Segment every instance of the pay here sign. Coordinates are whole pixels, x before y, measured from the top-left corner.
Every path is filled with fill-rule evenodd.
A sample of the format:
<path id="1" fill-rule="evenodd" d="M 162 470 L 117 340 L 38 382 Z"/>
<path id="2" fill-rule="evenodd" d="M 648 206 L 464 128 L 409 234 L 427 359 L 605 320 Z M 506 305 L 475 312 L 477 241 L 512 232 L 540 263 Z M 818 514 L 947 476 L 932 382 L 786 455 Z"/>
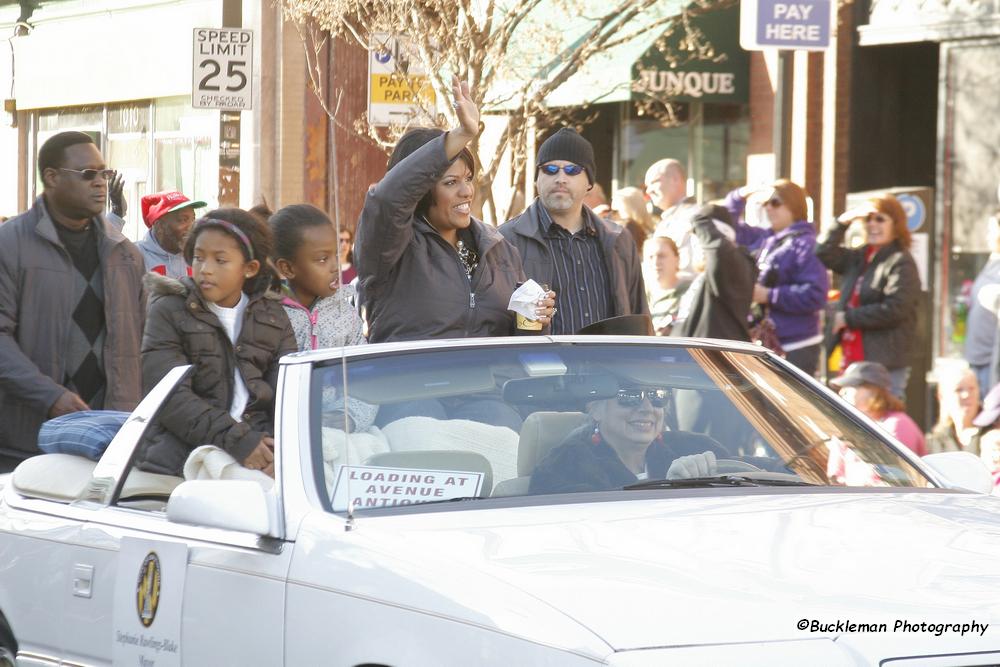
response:
<path id="1" fill-rule="evenodd" d="M 769 48 L 818 51 L 827 49 L 830 44 L 834 22 L 835 0 L 741 0 L 740 43 L 745 50 L 761 50 Z"/>

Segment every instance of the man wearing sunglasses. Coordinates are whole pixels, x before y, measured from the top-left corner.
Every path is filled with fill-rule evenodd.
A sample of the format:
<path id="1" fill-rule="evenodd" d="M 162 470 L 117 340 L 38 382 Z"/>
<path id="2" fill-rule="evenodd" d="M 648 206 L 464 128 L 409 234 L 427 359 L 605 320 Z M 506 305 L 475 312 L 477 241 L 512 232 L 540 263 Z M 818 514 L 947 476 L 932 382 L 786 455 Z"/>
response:
<path id="1" fill-rule="evenodd" d="M 5 428 L 0 429 L 0 471 L 37 452 L 37 431 L 44 420 L 86 409 L 132 410 L 141 397 L 140 347 L 145 308 L 141 282 L 144 264 L 140 253 L 103 215 L 108 197 L 108 181 L 113 175 L 90 136 L 79 132 L 63 132 L 50 137 L 40 149 L 37 162 L 44 190 L 30 210 L 0 226 L 0 414 Z"/>
<path id="2" fill-rule="evenodd" d="M 640 261 L 635 242 L 620 225 L 602 219 L 584 204 L 584 198 L 594 188 L 596 171 L 593 149 L 590 143 L 571 128 L 562 128 L 543 143 L 538 152 L 536 163 L 536 188 L 539 196 L 521 215 L 501 225 L 499 231 L 520 253 L 526 276 L 551 287 L 557 295 L 557 309 L 552 319 L 551 330 L 553 334 L 573 334 L 593 323 L 614 316 L 648 313 Z"/>

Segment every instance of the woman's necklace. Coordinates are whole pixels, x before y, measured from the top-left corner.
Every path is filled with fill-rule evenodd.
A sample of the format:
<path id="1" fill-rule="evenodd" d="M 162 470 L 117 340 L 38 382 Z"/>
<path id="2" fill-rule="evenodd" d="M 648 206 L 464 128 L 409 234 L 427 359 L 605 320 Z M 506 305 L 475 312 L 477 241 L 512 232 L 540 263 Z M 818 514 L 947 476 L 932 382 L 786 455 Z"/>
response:
<path id="1" fill-rule="evenodd" d="M 473 250 L 467 247 L 461 237 L 457 242 L 457 250 L 459 257 L 465 268 L 468 277 L 471 280 L 472 275 L 478 265 L 478 254 Z"/>

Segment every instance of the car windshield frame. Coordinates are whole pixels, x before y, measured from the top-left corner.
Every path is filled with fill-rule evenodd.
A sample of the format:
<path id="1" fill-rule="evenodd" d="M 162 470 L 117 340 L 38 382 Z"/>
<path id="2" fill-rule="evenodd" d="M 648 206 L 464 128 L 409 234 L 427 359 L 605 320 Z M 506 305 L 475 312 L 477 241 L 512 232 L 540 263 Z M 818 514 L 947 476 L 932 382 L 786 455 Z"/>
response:
<path id="1" fill-rule="evenodd" d="M 533 337 L 529 339 L 486 339 L 408 344 L 399 343 L 374 345 L 342 351 L 337 355 L 311 353 L 313 389 L 310 393 L 309 446 L 319 498 L 325 511 L 340 514 L 350 513 L 346 507 L 332 507 L 320 447 L 311 444 L 322 442 L 322 422 L 314 416 L 322 414 L 319 373 L 342 375 L 346 364 L 348 378 L 348 397 L 355 398 L 361 393 L 362 383 L 354 381 L 352 368 L 363 364 L 369 367 L 398 368 L 406 360 L 433 365 L 443 352 L 459 359 L 459 352 L 482 355 L 485 350 L 496 355 L 543 354 L 564 350 L 576 350 L 569 356 L 586 354 L 580 350 L 620 349 L 632 353 L 638 350 L 653 354 L 682 351 L 697 356 L 701 361 L 714 355 L 727 355 L 731 358 L 750 360 L 771 372 L 785 385 L 797 388 L 796 394 L 812 402 L 811 407 L 849 426 L 848 438 L 834 437 L 834 444 L 846 442 L 848 449 L 883 451 L 884 459 L 872 462 L 871 467 L 883 466 L 896 470 L 890 489 L 924 490 L 941 487 L 935 475 L 912 454 L 862 415 L 848 406 L 830 390 L 804 375 L 785 361 L 755 346 L 685 339 L 651 339 L 644 337 Z M 441 502 L 425 505 L 425 509 L 456 508 L 543 504 L 551 504 L 551 497 L 541 502 L 543 494 L 479 497 L 489 503 Z M 762 483 L 757 487 L 779 492 L 814 491 L 824 489 L 847 489 L 856 490 L 880 488 L 872 486 L 822 484 L 810 487 L 797 486 L 791 478 L 787 484 Z M 588 492 L 555 494 L 568 504 L 585 495 L 589 497 L 602 493 Z M 690 490 L 691 485 L 663 485 L 665 494 Z M 725 377 L 716 372 L 714 391 L 725 392 Z M 378 508 L 352 507 L 352 511 L 388 512 L 394 508 L 389 506 Z M 471 391 L 482 383 L 481 377 L 468 378 Z M 830 446 L 831 440 L 818 438 L 810 446 Z M 396 507 L 410 511 L 420 511 L 418 503 Z M 712 484 L 719 491 L 732 491 L 726 484 Z M 606 491 L 609 494 L 623 494 L 624 486 Z M 539 377 L 558 372 L 541 368 Z M 754 384 L 753 392 L 759 396 L 766 392 Z M 906 485 L 897 482 L 908 477 L 913 483 Z M 740 474 L 739 471 L 727 470 L 719 474 Z M 862 436 L 863 445 L 850 444 Z M 352 393 L 352 386 L 360 389 L 358 394 Z M 750 484 L 739 484 L 741 490 Z M 755 435 L 764 437 L 758 429 Z"/>

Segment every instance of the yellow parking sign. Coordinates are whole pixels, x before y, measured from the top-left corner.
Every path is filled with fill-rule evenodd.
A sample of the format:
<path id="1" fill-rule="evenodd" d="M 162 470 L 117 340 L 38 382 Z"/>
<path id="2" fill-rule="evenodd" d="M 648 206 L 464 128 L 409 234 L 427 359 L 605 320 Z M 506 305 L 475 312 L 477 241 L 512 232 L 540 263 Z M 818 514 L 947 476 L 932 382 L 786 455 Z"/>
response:
<path id="1" fill-rule="evenodd" d="M 394 124 L 425 123 L 433 119 L 436 112 L 436 96 L 418 56 L 407 40 L 384 34 L 374 34 L 369 52 L 369 86 L 368 116 L 370 124 L 376 126 L 386 126 Z"/>

